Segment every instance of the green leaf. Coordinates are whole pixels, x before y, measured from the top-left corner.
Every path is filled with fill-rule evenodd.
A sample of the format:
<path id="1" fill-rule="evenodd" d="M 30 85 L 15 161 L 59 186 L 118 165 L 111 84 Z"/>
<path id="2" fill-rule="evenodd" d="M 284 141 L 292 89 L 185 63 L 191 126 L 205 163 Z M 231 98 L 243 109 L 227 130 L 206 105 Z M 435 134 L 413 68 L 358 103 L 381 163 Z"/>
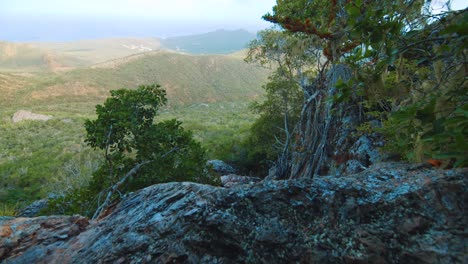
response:
<path id="1" fill-rule="evenodd" d="M 349 6 L 346 10 L 350 18 L 354 18 L 355 19 L 356 17 L 360 16 L 361 13 L 359 8 L 355 6 Z"/>

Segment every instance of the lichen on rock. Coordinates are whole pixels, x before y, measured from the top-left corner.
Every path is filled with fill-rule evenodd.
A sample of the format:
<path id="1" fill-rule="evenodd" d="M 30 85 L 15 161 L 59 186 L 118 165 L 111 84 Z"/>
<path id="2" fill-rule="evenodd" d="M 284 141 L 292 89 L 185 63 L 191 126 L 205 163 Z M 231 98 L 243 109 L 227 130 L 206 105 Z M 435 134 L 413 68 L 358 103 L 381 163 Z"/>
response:
<path id="1" fill-rule="evenodd" d="M 0 259 L 7 263 L 240 263 L 468 263 L 465 245 L 466 233 L 466 220 L 465 211 L 467 169 L 447 170 L 438 170 L 427 168 L 414 168 L 410 165 L 401 163 L 382 163 L 357 174 L 338 177 L 333 176 L 275 181 L 266 181 L 226 188 L 190 183 L 170 183 L 151 186 L 127 196 L 107 215 L 96 221 L 91 221 L 79 216 L 56 216 L 32 218 L 0 218 Z"/>

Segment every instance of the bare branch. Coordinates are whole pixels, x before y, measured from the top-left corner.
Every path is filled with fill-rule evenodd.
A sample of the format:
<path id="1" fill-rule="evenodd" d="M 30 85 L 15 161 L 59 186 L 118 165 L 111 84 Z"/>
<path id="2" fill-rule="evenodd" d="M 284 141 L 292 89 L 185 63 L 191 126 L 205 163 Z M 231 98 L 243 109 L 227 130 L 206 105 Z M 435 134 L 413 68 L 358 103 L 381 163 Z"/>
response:
<path id="1" fill-rule="evenodd" d="M 92 218 L 93 220 L 97 218 L 106 207 L 108 206 L 113 195 L 116 191 L 120 193 L 118 189 L 127 179 L 135 174 L 139 171 L 141 167 L 154 161 L 155 160 L 147 160 L 139 163 L 132 168 L 125 176 L 112 186 L 110 187 L 105 200 L 98 208 L 95 212 Z M 180 149 L 178 147 L 174 147 L 174 148 L 162 155 L 161 155 L 160 159 Z"/>

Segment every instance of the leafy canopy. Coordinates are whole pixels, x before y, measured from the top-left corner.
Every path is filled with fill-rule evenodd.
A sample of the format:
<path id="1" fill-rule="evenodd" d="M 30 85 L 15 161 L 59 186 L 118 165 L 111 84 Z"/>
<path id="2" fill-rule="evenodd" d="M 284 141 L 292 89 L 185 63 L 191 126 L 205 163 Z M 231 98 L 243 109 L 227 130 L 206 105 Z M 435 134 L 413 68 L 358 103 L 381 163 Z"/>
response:
<path id="1" fill-rule="evenodd" d="M 323 53 L 332 63 L 337 63 L 343 55 L 351 51 L 356 47 L 371 40 L 374 50 L 380 50 L 375 46 L 381 44 L 383 40 L 390 40 L 392 35 L 399 34 L 402 25 L 415 18 L 423 5 L 423 0 L 329 0 L 316 0 L 312 1 L 304 0 L 278 0 L 276 6 L 273 7 L 273 13 L 264 15 L 264 19 L 271 22 L 279 25 L 290 32 L 302 32 L 309 35 L 315 36 L 323 40 Z"/>
<path id="2" fill-rule="evenodd" d="M 132 152 L 135 146 L 136 140 L 135 136 L 137 137 L 144 131 L 152 126 L 154 118 L 160 106 L 166 104 L 167 100 L 165 96 L 165 91 L 161 89 L 159 85 L 152 85 L 150 86 L 141 86 L 136 90 L 131 90 L 123 89 L 111 91 L 111 96 L 105 101 L 104 105 L 97 105 L 96 108 L 97 119 L 92 121 L 88 119 L 85 123 L 85 127 L 87 132 L 86 142 L 92 147 L 102 149 L 108 148 L 110 152 Z"/>

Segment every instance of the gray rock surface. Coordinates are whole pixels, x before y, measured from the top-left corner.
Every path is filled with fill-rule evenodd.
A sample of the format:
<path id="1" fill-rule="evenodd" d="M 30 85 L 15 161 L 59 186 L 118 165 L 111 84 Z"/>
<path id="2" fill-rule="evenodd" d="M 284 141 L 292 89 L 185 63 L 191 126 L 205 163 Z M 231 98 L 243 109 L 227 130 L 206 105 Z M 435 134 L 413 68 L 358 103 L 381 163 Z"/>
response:
<path id="1" fill-rule="evenodd" d="M 260 182 L 261 180 L 260 178 L 256 177 L 242 176 L 234 174 L 230 174 L 228 175 L 224 175 L 220 177 L 221 181 L 221 185 L 228 188 L 239 185 L 244 184 L 252 184 L 256 182 Z"/>
<path id="2" fill-rule="evenodd" d="M 223 175 L 236 173 L 236 170 L 230 165 L 221 160 L 210 160 L 206 163 L 208 163 L 208 165 L 212 166 L 213 170 L 220 175 Z"/>
<path id="3" fill-rule="evenodd" d="M 40 211 L 48 205 L 48 199 L 43 199 L 35 201 L 21 210 L 19 212 L 17 215 L 19 217 L 32 217 L 37 216 Z"/>
<path id="4" fill-rule="evenodd" d="M 466 183 L 467 169 L 452 170 L 418 169 L 406 164 L 389 163 L 376 165 L 358 174 L 339 177 L 328 176 L 311 179 L 301 179 L 278 181 L 265 181 L 249 185 L 240 185 L 229 189 L 191 183 L 170 183 L 151 186 L 128 196 L 99 219 L 91 222 L 80 216 L 56 216 L 32 218 L 0 218 L 0 259 L 5 263 L 468 263 L 466 244 Z"/>

